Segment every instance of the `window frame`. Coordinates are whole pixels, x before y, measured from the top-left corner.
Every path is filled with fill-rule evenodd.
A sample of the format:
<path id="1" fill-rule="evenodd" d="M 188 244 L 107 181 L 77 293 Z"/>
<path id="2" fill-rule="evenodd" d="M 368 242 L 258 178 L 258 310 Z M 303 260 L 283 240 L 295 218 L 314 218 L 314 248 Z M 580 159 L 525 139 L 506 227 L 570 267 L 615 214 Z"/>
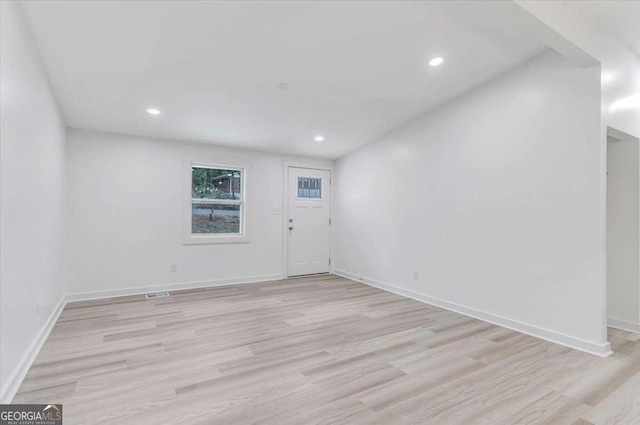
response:
<path id="1" fill-rule="evenodd" d="M 187 245 L 200 244 L 241 243 L 250 242 L 247 233 L 247 221 L 246 217 L 247 213 L 246 199 L 247 189 L 247 166 L 242 166 L 196 161 L 186 161 L 186 193 L 185 224 L 185 234 L 183 244 Z M 193 198 L 193 168 L 202 168 L 237 171 L 240 172 L 240 199 L 217 199 Z M 239 233 L 192 233 L 192 207 L 193 203 L 217 205 L 240 205 L 240 225 Z"/>

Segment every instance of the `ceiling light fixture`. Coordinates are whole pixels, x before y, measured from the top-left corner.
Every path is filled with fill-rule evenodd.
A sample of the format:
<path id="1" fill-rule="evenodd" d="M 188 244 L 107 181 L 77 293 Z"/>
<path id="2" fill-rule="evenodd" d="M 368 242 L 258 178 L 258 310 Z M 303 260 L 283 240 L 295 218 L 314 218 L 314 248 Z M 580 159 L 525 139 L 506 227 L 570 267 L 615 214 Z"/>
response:
<path id="1" fill-rule="evenodd" d="M 316 135 L 314 139 L 316 142 L 320 142 L 324 141 L 324 136 L 320 135 Z"/>
<path id="2" fill-rule="evenodd" d="M 155 108 L 149 108 L 148 110 L 147 108 L 147 113 L 151 115 L 159 115 L 161 111 Z"/>
<path id="3" fill-rule="evenodd" d="M 434 57 L 436 58 L 432 58 L 429 62 L 429 65 L 433 67 L 441 65 L 444 61 L 445 60 L 441 57 Z"/>

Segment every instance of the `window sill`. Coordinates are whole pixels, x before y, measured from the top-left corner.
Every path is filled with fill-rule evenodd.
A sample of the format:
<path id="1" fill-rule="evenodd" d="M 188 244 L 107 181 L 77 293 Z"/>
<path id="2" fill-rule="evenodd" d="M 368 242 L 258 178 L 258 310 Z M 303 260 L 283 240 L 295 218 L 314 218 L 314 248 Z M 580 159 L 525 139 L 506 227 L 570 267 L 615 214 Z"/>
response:
<path id="1" fill-rule="evenodd" d="M 249 243 L 250 241 L 248 237 L 244 235 L 230 235 L 212 236 L 206 235 L 208 236 L 192 236 L 188 237 L 183 241 L 183 245 L 191 245 L 214 244 L 222 244 L 245 243 Z"/>

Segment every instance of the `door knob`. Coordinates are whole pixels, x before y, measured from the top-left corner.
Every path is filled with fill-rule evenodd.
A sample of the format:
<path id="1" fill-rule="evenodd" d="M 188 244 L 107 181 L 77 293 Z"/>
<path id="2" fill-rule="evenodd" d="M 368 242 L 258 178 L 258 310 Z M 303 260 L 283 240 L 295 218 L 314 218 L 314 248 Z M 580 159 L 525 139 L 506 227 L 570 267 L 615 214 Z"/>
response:
<path id="1" fill-rule="evenodd" d="M 288 228 L 289 230 L 293 230 L 295 228 L 293 226 L 289 226 Z"/>

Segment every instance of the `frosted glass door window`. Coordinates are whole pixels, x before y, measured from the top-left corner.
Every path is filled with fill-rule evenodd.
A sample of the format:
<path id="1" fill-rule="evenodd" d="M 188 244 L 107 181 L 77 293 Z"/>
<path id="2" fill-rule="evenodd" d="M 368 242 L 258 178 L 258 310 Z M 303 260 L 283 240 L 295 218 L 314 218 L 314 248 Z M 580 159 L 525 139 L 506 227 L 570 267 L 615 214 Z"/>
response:
<path id="1" fill-rule="evenodd" d="M 298 198 L 317 199 L 322 199 L 322 178 L 304 177 L 298 177 Z"/>

